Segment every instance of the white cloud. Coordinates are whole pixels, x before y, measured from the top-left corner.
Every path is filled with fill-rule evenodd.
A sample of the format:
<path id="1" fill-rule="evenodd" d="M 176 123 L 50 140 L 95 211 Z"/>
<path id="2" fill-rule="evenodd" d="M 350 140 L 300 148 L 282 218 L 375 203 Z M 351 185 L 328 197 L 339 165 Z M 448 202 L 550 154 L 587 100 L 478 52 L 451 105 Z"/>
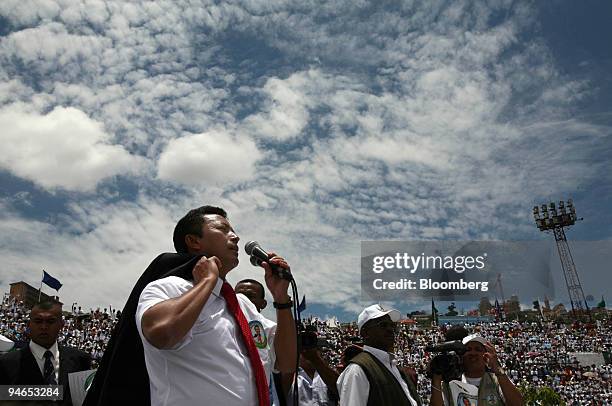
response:
<path id="1" fill-rule="evenodd" d="M 62 189 L 80 191 L 92 191 L 101 180 L 121 174 L 137 174 L 143 170 L 145 162 L 143 158 L 132 155 L 121 146 L 111 144 L 111 137 L 104 132 L 103 126 L 78 109 L 70 107 L 57 107 L 47 114 L 28 112 L 22 105 L 11 105 L 0 110 L 0 126 L 3 130 L 0 136 L 0 141 L 3 146 L 0 153 L 0 166 L 18 176 L 29 180 L 47 189 Z"/>
<path id="2" fill-rule="evenodd" d="M 351 141 L 343 140 L 337 140 L 333 147 L 338 155 L 338 159 L 349 160 L 355 162 L 359 160 L 369 159 L 378 160 L 389 165 L 394 165 L 404 163 L 409 163 L 424 164 L 425 166 L 437 169 L 451 169 L 449 162 L 450 156 L 446 150 L 446 145 L 436 145 L 429 139 L 421 137 L 403 137 L 391 134 L 383 134 L 376 136 L 365 136 Z"/>
<path id="3" fill-rule="evenodd" d="M 268 98 L 267 106 L 259 113 L 247 118 L 244 124 L 245 130 L 263 137 L 281 141 L 299 136 L 306 125 L 309 117 L 308 107 L 312 106 L 312 95 L 306 92 L 316 90 L 317 81 L 320 77 L 316 71 L 295 73 L 285 80 L 277 78 L 270 78 L 261 90 Z"/>
<path id="4" fill-rule="evenodd" d="M 204 187 L 229 182 L 238 182 L 247 180 L 255 176 L 255 165 L 262 155 L 254 142 L 247 136 L 243 135 L 239 136 L 233 135 L 224 130 L 213 130 L 205 133 L 190 135 L 170 141 L 160 155 L 158 165 L 158 177 L 163 180 L 170 181 L 187 185 Z"/>
<path id="5" fill-rule="evenodd" d="M 59 23 L 49 23 L 38 27 L 25 29 L 11 34 L 2 41 L 0 47 L 4 58 L 16 60 L 41 74 L 54 75 L 54 70 L 62 69 L 65 76 L 68 72 L 74 77 L 79 74 L 95 72 L 101 63 L 104 49 L 111 46 L 111 40 L 102 36 L 90 35 L 76 35 L 68 32 L 65 26 Z"/>
<path id="6" fill-rule="evenodd" d="M 61 10 L 60 6 L 57 1 L 49 0 L 7 0 L 0 2 L 0 15 L 5 16 L 17 26 L 33 24 L 42 19 L 51 19 L 57 16 Z"/>

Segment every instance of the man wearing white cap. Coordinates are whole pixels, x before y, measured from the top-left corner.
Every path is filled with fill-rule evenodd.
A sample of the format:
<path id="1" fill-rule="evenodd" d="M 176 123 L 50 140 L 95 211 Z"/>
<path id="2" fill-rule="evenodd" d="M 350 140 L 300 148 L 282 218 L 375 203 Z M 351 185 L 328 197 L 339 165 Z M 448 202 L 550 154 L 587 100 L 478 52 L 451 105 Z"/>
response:
<path id="1" fill-rule="evenodd" d="M 400 312 L 394 309 L 387 309 L 380 305 L 372 305 L 363 310 L 358 317 L 358 328 L 364 343 L 363 351 L 351 359 L 350 363 L 338 379 L 337 383 L 340 399 L 340 406 L 417 406 L 421 405 L 414 383 L 402 372 L 397 367 L 394 354 L 392 354 L 395 338 L 395 327 L 400 318 Z"/>
<path id="2" fill-rule="evenodd" d="M 432 381 L 432 391 L 430 401 L 430 406 L 462 406 L 466 405 L 501 406 L 516 406 L 523 405 L 522 395 L 510 380 L 500 365 L 493 345 L 477 334 L 464 336 L 462 343 L 466 346 L 466 351 L 463 355 L 463 372 L 461 380 L 453 380 L 449 382 L 442 381 L 442 376 L 438 374 L 433 374 Z M 450 338 L 447 333 L 447 340 L 452 340 L 456 337 Z"/>

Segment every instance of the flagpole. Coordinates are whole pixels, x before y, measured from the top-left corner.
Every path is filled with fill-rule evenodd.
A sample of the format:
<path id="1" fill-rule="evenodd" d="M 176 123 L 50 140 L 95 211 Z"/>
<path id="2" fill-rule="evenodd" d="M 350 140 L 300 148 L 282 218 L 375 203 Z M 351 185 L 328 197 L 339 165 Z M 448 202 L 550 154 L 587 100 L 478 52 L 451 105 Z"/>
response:
<path id="1" fill-rule="evenodd" d="M 41 280 L 39 289 L 38 302 L 40 303 L 41 296 L 42 282 L 44 278 L 44 268 L 43 270 L 43 278 Z"/>

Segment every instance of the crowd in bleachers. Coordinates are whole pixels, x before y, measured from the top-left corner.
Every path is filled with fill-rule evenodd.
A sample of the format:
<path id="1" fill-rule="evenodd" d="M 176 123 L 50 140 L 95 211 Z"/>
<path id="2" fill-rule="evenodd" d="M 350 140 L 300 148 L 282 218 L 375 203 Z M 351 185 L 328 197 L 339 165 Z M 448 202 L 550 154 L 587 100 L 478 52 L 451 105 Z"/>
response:
<path id="1" fill-rule="evenodd" d="M 120 315 L 120 311 L 104 309 L 90 309 L 87 313 L 74 304 L 70 312 L 64 311 L 65 323 L 57 342 L 83 350 L 91 354 L 95 368 L 102 357 L 116 321 Z M 22 302 L 13 300 L 9 297 L 5 297 L 0 308 L 0 333 L 19 345 L 27 341 L 27 324 L 29 311 Z"/>
<path id="2" fill-rule="evenodd" d="M 595 324 L 590 328 L 562 324 L 542 323 L 499 322 L 465 326 L 470 330 L 478 333 L 494 344 L 501 362 L 513 382 L 519 386 L 523 385 L 552 387 L 570 405 L 612 405 L 612 365 L 583 365 L 568 354 L 575 352 L 590 352 L 599 353 L 612 350 L 612 324 L 609 320 Z M 58 341 L 91 353 L 95 365 L 100 360 L 120 313 L 114 310 L 98 309 L 85 312 L 74 305 L 71 312 L 65 312 L 65 326 Z M 415 368 L 419 377 L 419 391 L 422 399 L 429 400 L 430 388 L 426 373 L 427 365 L 432 355 L 424 351 L 425 346 L 443 341 L 445 326 L 423 329 L 410 325 L 399 325 L 395 349 L 399 366 L 409 366 Z M 346 347 L 358 340 L 356 324 L 335 325 L 324 321 L 310 318 L 304 322 L 317 327 L 319 337 L 327 343 L 323 350 L 323 354 L 332 367 L 341 368 L 341 355 Z M 5 297 L 0 308 L 0 333 L 14 341 L 24 343 L 27 339 L 27 329 L 28 310 L 20 303 Z"/>
<path id="3" fill-rule="evenodd" d="M 589 352 L 599 353 L 612 350 L 612 325 L 610 321 L 597 323 L 588 328 L 583 325 L 575 326 L 550 323 L 521 323 L 514 321 L 487 323 L 465 327 L 472 332 L 478 333 L 494 344 L 500 360 L 512 381 L 518 386 L 548 386 L 561 395 L 568 405 L 612 405 L 612 365 L 583 365 L 568 353 Z M 447 326 L 436 327 L 432 329 L 420 329 L 413 326 L 400 326 L 397 334 L 395 352 L 400 366 L 408 366 L 417 369 L 419 383 L 418 387 L 422 399 L 429 399 L 430 385 L 426 375 L 427 364 L 433 355 L 424 351 L 426 346 L 444 341 L 444 332 Z M 325 321 L 308 321 L 316 325 L 320 335 L 331 345 L 324 350 L 324 354 L 332 366 L 339 367 L 341 352 L 356 339 L 357 331 L 356 326 L 329 327 Z"/>

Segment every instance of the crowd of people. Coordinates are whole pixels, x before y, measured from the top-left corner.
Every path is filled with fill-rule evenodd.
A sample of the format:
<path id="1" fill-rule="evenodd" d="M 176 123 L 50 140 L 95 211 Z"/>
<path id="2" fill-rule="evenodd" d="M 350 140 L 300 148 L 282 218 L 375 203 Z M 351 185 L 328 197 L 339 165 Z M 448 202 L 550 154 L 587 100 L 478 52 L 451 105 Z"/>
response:
<path id="1" fill-rule="evenodd" d="M 92 359 L 92 363 L 95 368 L 102 357 L 115 324 L 121 312 L 113 309 L 109 312 L 106 308 L 101 310 L 99 308 L 85 312 L 79 307 L 73 305 L 72 312 L 64 312 L 64 324 L 57 341 L 68 346 L 78 348 L 90 354 Z M 0 333 L 19 345 L 27 342 L 27 326 L 29 310 L 24 305 L 22 301 L 18 301 L 5 296 L 0 307 Z"/>
<path id="2" fill-rule="evenodd" d="M 493 343 L 510 378 L 517 386 L 545 386 L 550 387 L 561 396 L 569 405 L 612 404 L 612 365 L 582 365 L 576 358 L 567 354 L 578 352 L 592 352 L 599 353 L 612 350 L 612 325 L 609 321 L 605 323 L 599 323 L 589 330 L 583 325 L 577 326 L 549 323 L 521 323 L 513 321 L 485 323 L 466 327 L 472 332 L 476 333 Z M 444 341 L 444 332 L 449 326 L 441 326 L 430 329 L 422 329 L 411 327 L 400 327 L 396 336 L 395 351 L 400 366 L 410 366 L 417 370 L 419 383 L 418 388 L 421 399 L 429 399 L 431 391 L 430 382 L 426 375 L 427 366 L 433 354 L 425 352 L 426 346 Z M 342 352 L 346 347 L 358 339 L 357 328 L 352 324 L 339 327 L 329 327 L 327 322 L 314 319 L 306 322 L 316 325 L 320 337 L 329 345 L 322 352 L 333 367 L 342 367 L 340 360 Z"/>
<path id="3" fill-rule="evenodd" d="M 558 324 L 521 323 L 513 321 L 480 324 L 466 327 L 471 331 L 479 334 L 495 345 L 502 363 L 512 381 L 518 386 L 549 386 L 570 405 L 599 404 L 612 404 L 612 365 L 583 365 L 569 355 L 575 352 L 592 352 L 599 353 L 612 350 L 612 323 L 599 323 L 591 329 L 580 326 Z M 73 306 L 72 312 L 65 312 L 65 324 L 58 341 L 85 351 L 91 355 L 95 367 L 102 356 L 118 317 L 116 310 L 98 309 L 85 312 Z M 430 382 L 426 375 L 427 366 L 432 354 L 424 351 L 426 346 L 444 341 L 444 332 L 447 326 L 422 329 L 410 325 L 400 325 L 396 334 L 395 351 L 399 366 L 409 366 L 416 369 L 418 376 L 418 389 L 421 399 L 429 399 L 431 390 Z M 321 353 L 333 368 L 342 369 L 342 355 L 345 348 L 360 340 L 356 324 L 352 323 L 339 325 L 315 318 L 308 318 L 304 323 L 316 328 L 321 346 Z M 0 308 L 0 334 L 18 343 L 28 340 L 26 330 L 28 311 L 22 302 L 5 297 Z"/>

